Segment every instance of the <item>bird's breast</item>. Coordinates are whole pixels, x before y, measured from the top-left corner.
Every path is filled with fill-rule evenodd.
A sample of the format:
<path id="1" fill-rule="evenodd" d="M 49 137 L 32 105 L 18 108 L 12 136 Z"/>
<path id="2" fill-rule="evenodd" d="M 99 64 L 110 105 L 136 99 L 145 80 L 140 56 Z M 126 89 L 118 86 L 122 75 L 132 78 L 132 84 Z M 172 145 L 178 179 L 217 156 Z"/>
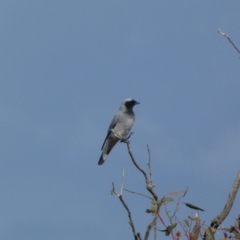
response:
<path id="1" fill-rule="evenodd" d="M 115 130 L 117 133 L 118 134 L 123 137 L 123 138 L 127 136 L 132 127 L 134 123 L 134 115 L 125 115 L 118 123 L 115 127 Z"/>

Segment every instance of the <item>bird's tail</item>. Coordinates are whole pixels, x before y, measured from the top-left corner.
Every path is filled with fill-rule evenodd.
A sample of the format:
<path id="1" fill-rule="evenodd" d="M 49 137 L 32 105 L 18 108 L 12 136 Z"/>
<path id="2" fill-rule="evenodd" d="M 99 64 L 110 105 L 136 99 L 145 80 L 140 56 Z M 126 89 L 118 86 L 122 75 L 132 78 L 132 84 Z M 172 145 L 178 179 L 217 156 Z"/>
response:
<path id="1" fill-rule="evenodd" d="M 108 155 L 109 154 L 111 150 L 114 146 L 119 140 L 120 139 L 115 136 L 116 135 L 111 134 L 106 141 L 105 145 L 103 149 L 102 153 L 98 162 L 98 165 L 102 165 L 105 161 L 107 159 Z"/>
<path id="2" fill-rule="evenodd" d="M 105 161 L 108 155 L 109 154 L 103 153 L 102 153 L 98 162 L 98 165 L 102 165 Z"/>

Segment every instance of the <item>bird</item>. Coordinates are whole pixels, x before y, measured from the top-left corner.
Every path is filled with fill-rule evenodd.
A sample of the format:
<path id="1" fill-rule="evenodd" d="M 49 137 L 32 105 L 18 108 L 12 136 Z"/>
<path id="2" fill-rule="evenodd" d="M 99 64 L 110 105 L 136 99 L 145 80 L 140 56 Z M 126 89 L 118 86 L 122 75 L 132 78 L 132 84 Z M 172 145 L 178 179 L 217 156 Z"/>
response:
<path id="1" fill-rule="evenodd" d="M 108 129 L 108 131 L 104 141 L 101 149 L 102 153 L 98 162 L 98 165 L 102 165 L 105 161 L 108 155 L 117 142 L 126 138 L 134 123 L 135 119 L 135 115 L 133 111 L 133 107 L 138 104 L 139 104 L 139 102 L 131 98 L 127 98 L 121 103 L 119 111 L 116 114 L 113 118 Z"/>

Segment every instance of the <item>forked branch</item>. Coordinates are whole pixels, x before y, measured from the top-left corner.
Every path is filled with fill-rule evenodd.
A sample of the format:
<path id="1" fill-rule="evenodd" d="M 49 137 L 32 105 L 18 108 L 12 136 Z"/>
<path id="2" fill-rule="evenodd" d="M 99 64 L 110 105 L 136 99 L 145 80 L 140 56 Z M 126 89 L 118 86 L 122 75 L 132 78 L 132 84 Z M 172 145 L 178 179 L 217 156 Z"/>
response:
<path id="1" fill-rule="evenodd" d="M 131 212 L 124 200 L 122 196 L 122 193 L 117 193 L 114 186 L 114 183 L 112 183 L 112 187 L 111 194 L 113 194 L 117 196 L 126 210 L 128 214 L 129 222 L 129 223 L 131 227 L 134 238 L 134 240 L 142 240 L 140 235 L 138 232 L 137 234 L 135 228 L 134 223 L 134 221 L 133 223 Z M 122 184 L 121 189 L 123 189 L 123 185 Z"/>
<path id="2" fill-rule="evenodd" d="M 146 184 L 146 188 L 151 194 L 155 200 L 156 201 L 158 200 L 158 196 L 157 195 L 154 191 L 154 189 L 153 191 L 154 186 L 152 182 L 148 177 L 145 171 L 139 166 L 134 157 L 131 151 L 130 144 L 129 140 L 126 140 L 125 143 L 127 144 L 128 152 L 130 156 L 132 161 L 135 166 L 144 176 Z"/>

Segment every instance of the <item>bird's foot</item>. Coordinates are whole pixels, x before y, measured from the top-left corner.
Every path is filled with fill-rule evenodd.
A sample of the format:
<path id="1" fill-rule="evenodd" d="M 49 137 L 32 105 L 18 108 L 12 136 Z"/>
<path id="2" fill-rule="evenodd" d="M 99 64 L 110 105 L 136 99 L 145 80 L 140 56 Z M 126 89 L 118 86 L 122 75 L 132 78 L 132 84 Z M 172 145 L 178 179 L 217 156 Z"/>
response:
<path id="1" fill-rule="evenodd" d="M 132 131 L 126 138 L 121 138 L 120 142 L 122 142 L 126 143 L 129 139 L 133 133 Z"/>

